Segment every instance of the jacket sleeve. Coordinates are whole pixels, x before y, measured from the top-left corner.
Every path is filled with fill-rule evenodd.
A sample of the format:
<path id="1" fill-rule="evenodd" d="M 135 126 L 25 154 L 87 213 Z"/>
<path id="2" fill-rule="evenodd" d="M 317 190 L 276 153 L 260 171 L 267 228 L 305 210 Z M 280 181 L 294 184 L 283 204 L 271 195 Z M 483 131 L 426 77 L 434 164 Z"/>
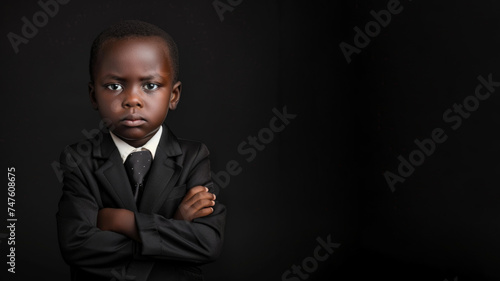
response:
<path id="1" fill-rule="evenodd" d="M 63 258 L 69 265 L 77 267 L 85 271 L 102 276 L 112 277 L 112 271 L 124 267 L 134 255 L 135 242 L 122 234 L 109 231 L 102 231 L 96 227 L 97 216 L 99 208 L 97 186 L 93 186 L 87 182 L 85 174 L 92 173 L 84 163 L 78 163 L 77 160 L 81 160 L 74 150 L 68 147 L 61 153 L 60 162 L 64 177 L 63 184 L 63 191 L 56 216 L 57 222 L 59 244 Z"/>
<path id="2" fill-rule="evenodd" d="M 136 213 L 136 222 L 142 242 L 140 249 L 140 254 L 152 258 L 167 259 L 197 263 L 205 263 L 213 261 L 219 256 L 222 247 L 224 232 L 226 211 L 225 206 L 216 201 L 213 214 L 195 219 L 191 222 L 169 218 L 156 214 Z M 209 152 L 204 144 L 200 144 L 189 171 L 186 181 L 186 187 L 191 188 L 198 185 L 206 186 L 210 188 L 213 185 L 210 172 Z"/>

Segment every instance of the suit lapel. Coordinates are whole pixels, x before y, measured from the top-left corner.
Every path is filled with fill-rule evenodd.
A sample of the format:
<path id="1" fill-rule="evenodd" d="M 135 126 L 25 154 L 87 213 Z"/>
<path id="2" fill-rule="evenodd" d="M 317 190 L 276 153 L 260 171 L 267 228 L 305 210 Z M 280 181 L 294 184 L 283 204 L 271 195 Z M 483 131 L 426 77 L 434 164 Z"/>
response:
<path id="1" fill-rule="evenodd" d="M 140 212 L 147 213 L 155 213 L 161 206 L 165 199 L 172 190 L 179 177 L 182 170 L 182 165 L 175 160 L 177 160 L 177 156 L 183 154 L 177 139 L 173 134 L 168 127 L 164 126 L 164 128 L 148 177 L 142 198 L 140 204 Z"/>
<path id="2" fill-rule="evenodd" d="M 101 185 L 116 203 L 120 208 L 124 208 L 136 212 L 137 208 L 133 197 L 132 190 L 123 163 L 123 161 L 109 133 L 107 132 L 101 132 L 103 136 L 100 146 L 94 146 L 93 155 L 94 159 L 100 159 L 105 162 L 94 172 Z"/>
<path id="3" fill-rule="evenodd" d="M 177 162 L 177 156 L 181 155 L 182 151 L 177 139 L 173 134 L 168 127 L 164 126 L 162 135 L 156 151 L 152 166 L 150 170 L 143 195 L 140 204 L 140 212 L 147 213 L 154 213 L 160 208 L 165 199 L 172 190 L 179 177 L 182 170 L 182 165 Z M 101 145 L 94 146 L 93 155 L 94 159 L 99 159 L 104 162 L 94 173 L 101 185 L 116 203 L 120 208 L 124 208 L 136 212 L 137 208 L 129 181 L 120 154 L 108 132 L 102 131 L 102 140 L 94 140 L 101 142 Z"/>

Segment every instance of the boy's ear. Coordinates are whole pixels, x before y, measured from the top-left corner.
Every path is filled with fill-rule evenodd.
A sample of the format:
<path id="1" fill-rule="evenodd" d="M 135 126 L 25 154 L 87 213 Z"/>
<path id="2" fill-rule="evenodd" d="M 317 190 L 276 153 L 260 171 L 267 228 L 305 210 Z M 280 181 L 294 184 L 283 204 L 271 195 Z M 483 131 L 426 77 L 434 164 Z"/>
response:
<path id="1" fill-rule="evenodd" d="M 95 89 L 93 83 L 94 82 L 89 82 L 88 85 L 89 96 L 93 109 L 96 110 L 98 109 L 98 106 L 97 101 L 95 95 Z"/>
<path id="2" fill-rule="evenodd" d="M 181 91 L 182 87 L 182 83 L 179 81 L 174 84 L 171 95 L 169 105 L 169 109 L 171 110 L 175 110 L 180 99 Z"/>

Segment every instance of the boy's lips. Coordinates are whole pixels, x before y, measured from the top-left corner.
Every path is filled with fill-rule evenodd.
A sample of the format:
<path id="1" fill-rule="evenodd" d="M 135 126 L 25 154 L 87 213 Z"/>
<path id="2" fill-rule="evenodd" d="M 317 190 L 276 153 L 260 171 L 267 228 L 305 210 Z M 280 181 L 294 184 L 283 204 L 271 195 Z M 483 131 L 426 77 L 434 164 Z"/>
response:
<path id="1" fill-rule="evenodd" d="M 130 114 L 121 119 L 121 121 L 125 126 L 136 127 L 134 126 L 139 126 L 145 123 L 146 121 L 143 117 L 137 114 Z"/>

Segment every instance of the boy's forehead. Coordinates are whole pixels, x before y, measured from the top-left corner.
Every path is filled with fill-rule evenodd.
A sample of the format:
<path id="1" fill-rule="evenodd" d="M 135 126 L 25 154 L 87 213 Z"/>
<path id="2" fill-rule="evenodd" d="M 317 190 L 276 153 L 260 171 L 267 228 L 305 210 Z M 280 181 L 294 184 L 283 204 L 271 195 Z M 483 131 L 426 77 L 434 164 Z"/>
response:
<path id="1" fill-rule="evenodd" d="M 157 46 L 161 45 L 163 47 L 167 50 L 168 50 L 168 45 L 164 39 L 158 36 L 143 36 L 134 35 L 130 36 L 113 38 L 114 37 L 106 39 L 102 44 L 102 48 L 105 45 L 112 43 L 116 43 L 120 44 L 127 45 L 133 44 L 137 42 L 143 42 L 144 44 L 148 44 Z"/>
<path id="2" fill-rule="evenodd" d="M 96 65 L 96 69 L 105 68 L 114 68 L 127 67 L 131 65 L 141 64 L 148 68 L 154 68 L 162 65 L 168 69 L 172 67 L 167 44 L 162 38 L 154 36 L 150 36 L 148 37 L 139 37 L 117 38 L 108 39 L 103 43 L 98 55 Z"/>

